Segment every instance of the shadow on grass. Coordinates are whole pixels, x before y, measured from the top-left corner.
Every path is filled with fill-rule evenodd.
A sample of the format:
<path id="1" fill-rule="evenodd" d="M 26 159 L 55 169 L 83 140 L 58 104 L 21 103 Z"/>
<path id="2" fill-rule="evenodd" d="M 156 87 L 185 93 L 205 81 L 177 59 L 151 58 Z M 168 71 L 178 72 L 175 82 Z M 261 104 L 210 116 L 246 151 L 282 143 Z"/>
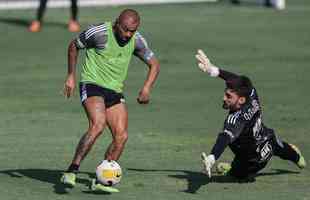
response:
<path id="1" fill-rule="evenodd" d="M 58 194 L 64 194 L 68 193 L 69 188 L 60 183 L 60 178 L 62 174 L 64 171 L 59 170 L 39 169 L 15 169 L 11 170 L 6 170 L 0 171 L 0 174 L 6 174 L 16 179 L 26 177 L 37 180 L 39 181 L 48 183 L 53 184 L 54 192 Z M 78 178 L 77 176 L 76 182 L 84 185 L 89 186 L 90 182 L 90 178 L 94 178 L 94 173 L 84 172 L 79 172 L 79 174 L 84 174 L 88 175 L 89 178 Z M 82 191 L 85 193 L 94 193 L 96 192 L 86 191 Z"/>
<path id="2" fill-rule="evenodd" d="M 30 24 L 32 22 L 27 19 L 18 18 L 10 17 L 0 17 L 0 23 L 16 26 L 19 26 L 27 28 Z M 50 26 L 64 28 L 66 29 L 67 28 L 67 24 L 59 22 L 52 22 L 44 21 L 43 26 Z"/>
<path id="3" fill-rule="evenodd" d="M 191 193 L 193 194 L 197 192 L 201 186 L 214 182 L 217 183 L 244 183 L 255 182 L 255 177 L 260 176 L 270 176 L 286 174 L 297 174 L 300 172 L 278 169 L 272 169 L 272 172 L 268 172 L 260 173 L 250 179 L 244 180 L 241 181 L 228 176 L 223 176 L 215 175 L 210 179 L 206 177 L 203 173 L 186 170 L 173 170 L 165 169 L 161 170 L 153 169 L 146 169 L 126 168 L 130 171 L 135 171 L 143 173 L 149 172 L 150 173 L 163 172 L 184 173 L 182 174 L 176 174 L 168 175 L 168 177 L 179 179 L 185 179 L 188 183 L 188 188 L 181 192 Z M 5 174 L 17 179 L 25 177 L 48 183 L 53 184 L 54 192 L 58 194 L 64 194 L 68 193 L 68 188 L 64 187 L 60 182 L 60 177 L 64 171 L 59 170 L 39 169 L 14 169 L 10 170 L 4 170 L 0 171 L 0 174 Z M 77 183 L 89 186 L 90 182 L 90 179 L 95 177 L 95 173 L 83 172 L 79 172 L 79 174 L 83 174 L 88 176 L 88 178 L 77 178 L 76 181 Z M 102 195 L 102 194 L 109 195 L 110 193 L 99 192 L 95 191 L 90 191 L 84 190 L 83 193 L 89 194 Z"/>
<path id="4" fill-rule="evenodd" d="M 83 193 L 97 195 L 111 195 L 111 193 L 102 191 L 93 191 L 90 190 L 86 191 L 82 191 Z"/>
<path id="5" fill-rule="evenodd" d="M 168 175 L 168 177 L 170 177 L 180 179 L 184 179 L 188 182 L 188 186 L 186 190 L 180 191 L 182 192 L 191 193 L 193 194 L 197 192 L 201 186 L 206 185 L 213 182 L 216 183 L 250 183 L 255 182 L 255 177 L 262 176 L 270 176 L 286 174 L 297 174 L 300 172 L 286 170 L 278 169 L 271 169 L 274 171 L 270 172 L 259 173 L 254 176 L 250 177 L 249 178 L 240 180 L 229 176 L 217 175 L 213 175 L 210 179 L 204 174 L 200 172 L 191 171 L 187 170 L 172 170 L 166 169 L 168 170 L 162 169 L 164 170 L 150 169 L 145 169 L 127 168 L 127 170 L 131 171 L 144 172 L 142 173 L 149 172 L 171 172 L 184 173 L 182 174 L 178 174 Z"/>

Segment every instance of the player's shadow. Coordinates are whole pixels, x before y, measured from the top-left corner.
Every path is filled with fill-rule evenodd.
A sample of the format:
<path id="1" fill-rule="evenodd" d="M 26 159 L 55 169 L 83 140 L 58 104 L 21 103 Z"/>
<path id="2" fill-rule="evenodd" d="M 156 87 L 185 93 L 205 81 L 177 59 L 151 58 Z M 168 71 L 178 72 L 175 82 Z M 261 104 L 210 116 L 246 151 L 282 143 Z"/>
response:
<path id="1" fill-rule="evenodd" d="M 152 172 L 156 173 L 157 172 L 176 172 L 177 174 L 168 175 L 168 177 L 170 177 L 180 179 L 185 179 L 188 183 L 188 185 L 186 189 L 181 191 L 182 192 L 194 194 L 195 193 L 199 190 L 201 186 L 206 185 L 213 182 L 216 183 L 251 183 L 256 181 L 255 177 L 262 176 L 269 176 L 287 174 L 297 174 L 300 172 L 278 169 L 271 169 L 274 171 L 270 172 L 267 172 L 259 173 L 254 176 L 244 179 L 240 180 L 229 176 L 218 175 L 214 175 L 210 178 L 209 178 L 204 174 L 200 172 L 191 171 L 187 170 L 174 170 L 164 169 L 160 170 L 156 169 L 145 169 L 127 168 L 127 170 L 131 171 L 144 172 L 142 173 L 148 172 L 152 173 Z"/>
<path id="2" fill-rule="evenodd" d="M 29 26 L 31 22 L 27 19 L 18 18 L 14 17 L 15 18 L 9 17 L 0 17 L 0 23 L 7 24 L 15 26 L 27 27 Z M 67 24 L 59 22 L 54 22 L 44 21 L 44 26 L 51 26 L 63 28 L 67 28 Z"/>
<path id="3" fill-rule="evenodd" d="M 28 20 L 19 18 L 12 18 L 4 17 L 0 17 L 0 23 L 8 24 L 12 25 L 19 26 L 27 27 L 30 23 Z"/>
<path id="4" fill-rule="evenodd" d="M 10 170 L 6 170 L 0 171 L 0 174 L 6 174 L 12 177 L 17 179 L 25 177 L 52 184 L 54 189 L 54 192 L 58 194 L 64 194 L 68 193 L 68 189 L 64 185 L 60 183 L 60 178 L 62 174 L 64 171 L 59 170 L 41 169 L 14 169 Z M 76 180 L 77 183 L 83 184 L 87 186 L 90 184 L 90 179 L 88 179 L 94 177 L 94 173 L 84 172 L 79 172 L 79 174 L 82 174 L 87 175 L 89 178 L 78 178 Z"/>

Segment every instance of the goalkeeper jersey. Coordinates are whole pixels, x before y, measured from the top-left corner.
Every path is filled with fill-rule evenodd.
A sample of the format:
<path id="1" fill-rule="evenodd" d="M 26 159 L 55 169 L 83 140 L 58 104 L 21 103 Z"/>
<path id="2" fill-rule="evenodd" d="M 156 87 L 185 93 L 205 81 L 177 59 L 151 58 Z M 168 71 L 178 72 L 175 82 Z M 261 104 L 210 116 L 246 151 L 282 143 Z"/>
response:
<path id="1" fill-rule="evenodd" d="M 258 97 L 255 88 L 253 88 L 252 93 L 250 97 L 250 101 L 245 105 L 238 111 L 229 113 L 226 118 L 224 124 L 223 133 L 228 135 L 230 138 L 230 142 L 229 146 L 233 153 L 241 159 L 258 162 L 270 159 L 272 147 L 268 145 L 267 141 L 271 138 L 272 130 L 264 126 L 262 122 L 262 115 Z"/>
<path id="2" fill-rule="evenodd" d="M 273 130 L 268 128 L 263 124 L 262 119 L 262 114 L 258 96 L 255 88 L 253 87 L 249 98 L 246 104 L 242 106 L 239 110 L 232 112 L 231 110 L 228 114 L 224 122 L 223 130 L 221 131 L 215 144 L 211 152 L 218 159 L 220 155 L 224 150 L 225 146 L 228 145 L 232 151 L 239 159 L 244 160 L 256 162 L 264 162 L 270 159 L 272 154 L 272 145 L 268 142 L 274 134 Z M 226 71 L 220 69 L 220 75 L 221 77 L 225 76 L 225 81 L 236 75 Z"/>

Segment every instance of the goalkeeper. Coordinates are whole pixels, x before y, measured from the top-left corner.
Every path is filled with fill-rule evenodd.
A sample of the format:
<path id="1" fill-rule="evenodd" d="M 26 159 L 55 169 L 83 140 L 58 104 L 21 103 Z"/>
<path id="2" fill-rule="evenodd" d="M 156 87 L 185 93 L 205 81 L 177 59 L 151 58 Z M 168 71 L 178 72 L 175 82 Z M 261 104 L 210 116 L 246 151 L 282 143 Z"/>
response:
<path id="1" fill-rule="evenodd" d="M 198 50 L 196 57 L 198 61 L 198 65 L 201 70 L 208 73 L 212 77 L 220 77 L 226 82 L 226 88 L 224 92 L 223 103 L 223 108 L 229 111 L 224 124 L 223 130 L 219 133 L 216 141 L 209 155 L 202 153 L 202 159 L 205 173 L 211 178 L 211 169 L 224 151 L 227 146 L 231 149 L 235 156 L 231 164 L 227 163 L 218 163 L 217 167 L 217 173 L 232 176 L 238 179 L 243 179 L 258 172 L 264 168 L 273 155 L 277 156 L 284 160 L 288 160 L 293 162 L 301 169 L 306 166 L 305 160 L 300 151 L 296 146 L 287 143 L 283 141 L 274 133 L 273 129 L 267 128 L 262 121 L 262 112 L 258 96 L 256 90 L 248 77 L 234 74 L 219 68 L 211 64 L 209 60 L 202 50 Z"/>

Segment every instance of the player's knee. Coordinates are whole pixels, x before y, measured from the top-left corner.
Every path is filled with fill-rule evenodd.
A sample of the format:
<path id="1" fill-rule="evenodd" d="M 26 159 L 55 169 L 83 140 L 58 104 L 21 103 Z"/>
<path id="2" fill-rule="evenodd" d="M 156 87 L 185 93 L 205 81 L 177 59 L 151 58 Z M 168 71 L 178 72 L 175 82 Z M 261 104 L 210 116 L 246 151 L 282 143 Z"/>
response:
<path id="1" fill-rule="evenodd" d="M 93 133 L 97 135 L 101 134 L 103 130 L 105 127 L 105 123 L 101 121 L 97 121 L 93 123 L 92 123 L 89 128 L 91 133 Z"/>
<path id="2" fill-rule="evenodd" d="M 115 138 L 117 142 L 118 143 L 123 144 L 127 142 L 128 138 L 128 133 L 125 129 L 124 131 L 121 131 L 116 134 L 116 138 Z"/>

